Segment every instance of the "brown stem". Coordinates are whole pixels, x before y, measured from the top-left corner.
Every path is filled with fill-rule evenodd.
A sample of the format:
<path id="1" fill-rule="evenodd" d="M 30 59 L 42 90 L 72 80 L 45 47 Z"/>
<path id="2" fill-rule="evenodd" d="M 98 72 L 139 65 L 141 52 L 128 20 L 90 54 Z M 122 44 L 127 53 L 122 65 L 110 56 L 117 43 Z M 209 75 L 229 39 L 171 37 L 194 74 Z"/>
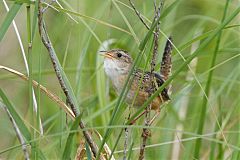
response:
<path id="1" fill-rule="evenodd" d="M 136 8 L 132 1 L 130 0 L 129 1 L 129 2 L 136 14 L 144 25 L 149 31 L 150 28 L 146 23 L 140 13 Z"/>
<path id="2" fill-rule="evenodd" d="M 128 143 L 129 139 L 129 128 L 127 127 L 123 130 L 125 130 L 125 134 L 124 145 L 124 153 L 123 160 L 126 160 L 127 158 L 127 153 L 128 145 L 129 141 Z M 128 122 L 131 116 L 131 106 L 127 107 L 129 108 L 129 113 L 127 118 L 126 118 Z"/>
<path id="3" fill-rule="evenodd" d="M 69 91 L 66 86 L 65 82 L 61 73 L 61 68 L 58 67 L 57 62 L 58 64 L 58 59 L 56 55 L 56 54 L 46 30 L 45 24 L 43 20 L 43 13 L 41 4 L 42 0 L 39 0 L 38 17 L 39 34 L 40 34 L 43 44 L 44 44 L 48 51 L 57 77 L 61 87 L 66 96 L 68 102 L 75 116 L 78 116 L 79 114 L 78 107 L 74 102 L 74 101 L 71 96 L 70 97 Z M 90 147 L 93 154 L 96 158 L 98 151 L 98 147 L 94 141 L 89 131 L 85 130 L 85 131 L 83 130 L 83 134 Z M 84 129 L 85 127 L 85 125 L 81 120 L 79 125 L 81 129 Z M 99 157 L 102 159 L 105 159 L 101 157 Z"/>
<path id="4" fill-rule="evenodd" d="M 29 154 L 27 148 L 27 142 L 26 144 L 25 140 L 14 119 L 6 106 L 0 102 L 0 106 L 4 106 L 3 107 L 5 110 L 9 118 L 13 125 L 13 127 L 16 133 L 18 139 L 21 144 L 22 150 L 23 150 L 24 158 L 26 160 L 30 160 Z"/>
<path id="5" fill-rule="evenodd" d="M 151 96 L 154 91 L 155 85 L 155 81 L 153 73 L 155 70 L 156 63 L 156 59 L 158 52 L 158 48 L 159 32 L 160 28 L 159 27 L 159 23 L 158 23 L 155 29 L 154 36 L 154 45 L 152 58 L 151 63 L 151 71 L 150 69 L 151 74 L 150 78 L 151 84 L 151 88 L 149 93 L 149 97 Z M 146 128 L 143 128 L 142 135 L 142 143 L 140 147 L 139 160 L 143 160 L 144 159 L 144 155 L 147 139 L 148 138 L 150 134 L 150 130 Z M 150 115 L 151 107 L 151 103 L 150 105 L 146 107 L 145 112 L 145 122 L 144 120 L 145 126 L 150 126 L 151 124 Z M 155 12 L 154 21 L 156 21 L 160 16 L 160 12 L 162 4 L 157 8 L 156 5 L 156 1 L 154 4 Z"/>

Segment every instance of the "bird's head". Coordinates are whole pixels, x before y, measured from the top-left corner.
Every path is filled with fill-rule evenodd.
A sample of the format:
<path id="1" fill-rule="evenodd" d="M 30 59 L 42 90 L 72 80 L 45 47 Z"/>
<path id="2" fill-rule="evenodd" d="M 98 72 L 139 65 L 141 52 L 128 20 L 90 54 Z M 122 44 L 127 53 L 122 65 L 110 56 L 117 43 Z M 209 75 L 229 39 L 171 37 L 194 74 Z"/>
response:
<path id="1" fill-rule="evenodd" d="M 104 53 L 102 54 L 105 58 L 104 59 L 104 68 L 107 75 L 111 77 L 113 76 L 117 76 L 123 74 L 128 74 L 129 70 L 131 69 L 132 63 L 132 59 L 128 52 L 120 49 L 112 49 L 114 50 L 104 51 L 100 51 Z"/>

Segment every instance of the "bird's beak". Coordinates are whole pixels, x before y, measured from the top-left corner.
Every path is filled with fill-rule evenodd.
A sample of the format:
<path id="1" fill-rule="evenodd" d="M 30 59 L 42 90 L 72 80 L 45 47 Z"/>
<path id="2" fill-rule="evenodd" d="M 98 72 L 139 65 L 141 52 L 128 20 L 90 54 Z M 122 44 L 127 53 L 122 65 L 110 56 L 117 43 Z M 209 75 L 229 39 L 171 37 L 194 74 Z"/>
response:
<path id="1" fill-rule="evenodd" d="M 105 51 L 99 51 L 104 53 L 100 53 L 100 55 L 105 57 L 108 58 L 113 59 L 113 56 L 109 53 L 111 52 Z"/>

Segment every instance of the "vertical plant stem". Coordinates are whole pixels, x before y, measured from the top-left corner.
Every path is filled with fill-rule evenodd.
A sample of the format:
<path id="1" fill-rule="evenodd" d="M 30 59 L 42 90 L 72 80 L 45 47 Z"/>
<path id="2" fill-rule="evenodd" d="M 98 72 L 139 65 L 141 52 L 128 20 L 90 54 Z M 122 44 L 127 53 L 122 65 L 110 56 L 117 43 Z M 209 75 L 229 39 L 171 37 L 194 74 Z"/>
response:
<path id="1" fill-rule="evenodd" d="M 109 158 L 110 160 L 112 158 L 115 150 L 117 146 L 122 134 L 124 130 L 122 127 L 119 134 L 117 137 L 116 142 L 113 147 L 112 150 L 112 151 Z"/>
<path id="2" fill-rule="evenodd" d="M 13 117 L 6 106 L 0 102 L 0 106 L 2 106 L 5 110 L 9 118 L 13 125 L 13 127 L 16 133 L 18 139 L 21 145 L 24 156 L 24 158 L 25 160 L 29 160 L 30 159 L 29 154 L 27 148 L 27 143 L 25 141 L 24 137 L 19 129 L 19 128 L 15 121 Z"/>
<path id="3" fill-rule="evenodd" d="M 26 6 L 27 10 L 27 26 L 28 42 L 28 60 L 29 76 L 29 108 L 33 109 L 32 108 L 33 104 L 31 103 L 33 103 L 32 98 L 32 79 L 33 81 L 32 74 L 32 46 L 31 31 L 31 16 L 30 5 L 28 5 Z"/>
<path id="4" fill-rule="evenodd" d="M 123 160 L 126 160 L 127 158 L 127 151 L 129 139 L 129 128 L 127 127 L 123 130 L 125 130 L 125 134 L 124 145 L 124 155 Z M 129 112 L 129 116 L 128 114 L 127 121 L 128 121 L 131 116 L 131 106 L 128 106 Z"/>
<path id="5" fill-rule="evenodd" d="M 79 109 L 78 108 L 78 104 L 70 85 L 70 84 L 63 70 L 57 57 L 54 49 L 51 42 L 47 32 L 45 24 L 43 20 L 43 16 L 42 5 L 41 7 L 42 0 L 39 0 L 38 17 L 39 34 L 40 34 L 42 41 L 44 45 L 48 51 L 57 77 L 61 87 L 67 99 L 67 101 L 71 108 L 75 116 L 76 117 L 80 115 Z M 97 157 L 98 149 L 98 147 L 94 141 L 89 131 L 87 130 L 83 130 L 83 134 L 90 147 L 92 152 L 93 152 L 94 157 Z M 85 129 L 85 125 L 81 119 L 79 125 L 81 129 Z M 104 159 L 101 153 L 100 155 L 100 159 Z"/>
<path id="6" fill-rule="evenodd" d="M 156 2 L 154 2 L 155 9 L 155 13 L 154 20 L 153 22 L 157 22 L 157 23 L 154 34 L 154 44 L 153 55 L 151 63 L 151 78 L 150 76 L 152 83 L 152 88 L 154 85 L 153 78 L 152 74 L 155 69 L 156 60 L 156 56 L 158 51 L 158 44 L 159 28 L 159 24 L 157 21 L 157 19 L 160 19 L 160 7 L 158 8 L 156 8 Z M 147 138 L 149 133 L 148 129 L 144 128 L 143 127 L 142 136 L 142 143 L 140 147 L 140 150 L 139 159 L 144 159 L 144 154 L 146 143 Z M 133 4 L 131 0 L 129 0 L 129 2 L 136 14 L 141 21 L 148 30 L 151 28 L 145 23 L 145 22 L 142 17 L 140 13 L 136 8 L 134 4 Z M 145 110 L 145 126 L 149 126 L 150 124 L 150 116 L 151 104 L 147 106 Z M 152 94 L 148 95 L 151 96 L 151 95 Z"/>
<path id="7" fill-rule="evenodd" d="M 213 142 L 211 144 L 211 149 L 210 153 L 209 160 L 212 160 L 216 159 L 215 154 L 216 148 L 216 144 L 217 143 Z M 219 106 L 219 111 L 220 113 L 218 117 L 218 121 L 221 125 L 222 127 L 222 116 L 221 111 L 222 113 L 221 108 L 221 104 L 219 101 L 218 108 Z M 219 127 L 217 123 L 217 121 L 215 125 L 214 132 L 215 132 L 217 133 L 219 128 Z M 217 139 L 219 138 L 219 134 L 216 134 L 214 136 L 213 134 L 213 139 Z M 222 144 L 219 143 L 218 145 L 220 150 L 221 148 Z M 219 153 L 221 152 L 223 151 L 219 151 Z M 219 159 L 218 157 L 217 159 Z"/>
<path id="8" fill-rule="evenodd" d="M 180 121 L 176 126 L 176 130 L 184 130 L 184 126 L 185 127 L 183 123 L 186 119 L 188 108 L 190 101 L 190 97 L 186 95 L 184 95 L 181 100 L 179 105 L 178 116 L 180 120 Z M 182 143 L 174 143 L 172 149 L 171 159 L 180 159 L 180 157 L 182 146 L 181 148 Z M 190 62 L 189 67 L 189 69 L 190 67 L 195 74 L 196 71 L 196 67 L 198 63 L 198 58 L 196 57 Z M 199 47 L 200 41 L 196 41 L 196 42 L 192 44 L 190 54 L 194 53 L 197 48 Z M 186 78 L 185 76 L 186 81 L 192 81 L 194 78 L 190 69 L 186 74 Z M 174 141 L 177 141 L 183 137 L 183 133 L 181 132 L 176 132 L 175 135 Z M 196 36 L 203 34 L 200 32 L 199 31 L 194 34 L 193 38 L 198 37 Z M 168 72 L 164 73 L 160 73 L 163 75 L 167 75 Z M 161 70 L 162 72 L 162 67 Z"/>
<path id="9" fill-rule="evenodd" d="M 137 44 L 139 44 L 140 43 L 138 38 L 130 24 L 128 20 L 125 16 L 124 13 L 123 13 L 118 5 L 115 0 L 112 0 L 113 3 L 116 8 L 119 12 L 125 22 L 129 29 L 133 37 Z"/>
<path id="10" fill-rule="evenodd" d="M 205 121 L 207 105 L 207 100 L 204 96 L 203 102 L 201 107 L 199 123 L 197 131 L 197 134 L 201 135 L 203 132 L 204 125 Z M 217 37 L 216 46 L 213 55 L 210 68 L 214 67 L 215 65 L 216 60 L 218 51 L 219 49 L 220 42 L 222 33 L 222 31 L 219 31 L 219 33 Z M 211 84 L 212 80 L 213 72 L 215 70 L 210 70 L 207 81 L 205 89 L 206 96 L 209 97 Z M 194 157 L 198 159 L 199 159 L 200 154 L 200 150 L 202 141 L 202 139 L 200 138 L 196 140 L 194 153 Z M 227 12 L 227 10 L 229 3 L 230 0 L 226 0 L 225 8 L 224 11 L 222 19 L 221 23 L 222 22 L 224 22 Z M 219 124 L 218 125 L 220 128 Z"/>
<path id="11" fill-rule="evenodd" d="M 238 134 L 238 135 L 237 139 L 238 137 L 237 144 L 239 148 L 240 146 L 240 134 Z M 236 151 L 237 152 L 235 157 L 237 158 L 235 159 L 240 159 L 240 152 Z M 240 122 L 237 126 L 238 131 L 240 132 Z M 238 114 L 240 114 L 240 109 L 237 110 Z M 239 65 L 238 68 L 240 69 Z M 240 90 L 240 87 L 238 87 L 239 88 Z"/>
<path id="12" fill-rule="evenodd" d="M 41 51 L 38 55 L 38 79 L 37 77 L 38 84 L 36 88 L 37 96 L 38 100 L 37 98 L 37 106 L 38 104 L 37 111 L 37 126 L 42 127 L 40 126 L 41 122 L 40 113 L 40 109 L 41 93 L 40 87 L 41 79 Z M 36 145 L 38 146 L 40 143 L 40 141 L 35 142 L 37 143 Z M 39 156 L 38 151 L 36 157 L 37 157 Z M 42 50 L 42 47 L 41 48 Z"/>
<path id="13" fill-rule="evenodd" d="M 129 129 L 127 128 L 123 129 L 125 130 L 125 134 L 124 143 L 124 148 L 123 155 L 124 153 L 123 160 L 126 160 L 127 156 L 128 140 L 129 138 L 128 139 L 129 133 Z"/>
<path id="14" fill-rule="evenodd" d="M 22 40 L 20 36 L 18 28 L 16 23 L 14 19 L 12 22 L 12 23 L 17 37 L 21 51 L 22 55 L 26 70 L 28 77 L 29 75 L 29 69 L 28 65 L 29 67 L 27 60 L 25 52 L 23 45 Z M 32 89 L 33 103 L 34 111 L 36 111 L 38 107 L 36 98 L 35 93 L 33 87 Z M 39 118 L 39 129 L 41 134 L 43 134 L 43 128 L 42 123 L 40 117 Z M 4 5 L 7 11 L 8 13 L 9 11 L 9 9 L 7 4 L 5 0 L 3 0 Z"/>
<path id="15" fill-rule="evenodd" d="M 31 10 L 30 5 L 28 5 L 26 6 L 27 12 L 27 26 L 28 44 L 28 59 L 29 77 L 28 85 L 29 95 L 29 109 L 31 109 L 31 113 L 32 125 L 35 127 L 36 122 L 35 117 L 36 119 L 36 115 L 34 113 L 38 111 L 33 109 L 33 89 L 32 82 L 33 78 L 32 71 L 32 37 L 31 32 L 32 34 L 31 27 Z M 35 142 L 32 142 L 31 145 L 31 155 L 32 159 L 36 159 L 36 147 L 37 147 Z M 33 138 L 35 138 L 35 135 L 36 133 L 34 129 L 32 131 Z"/>
<path id="16" fill-rule="evenodd" d="M 159 23 L 157 23 L 154 34 L 153 41 L 154 45 L 153 49 L 153 53 L 151 62 L 150 77 L 151 84 L 150 88 L 149 97 L 151 96 L 154 91 L 153 88 L 155 88 L 155 82 L 153 73 L 155 70 L 156 63 L 156 59 L 158 52 L 159 30 L 160 30 L 159 25 Z M 143 128 L 142 135 L 142 143 L 140 147 L 139 160 L 140 160 L 144 159 L 146 142 L 147 142 L 147 138 L 148 138 L 150 133 L 149 129 L 145 128 Z M 150 118 L 151 104 L 147 106 L 145 110 L 145 121 L 144 119 L 145 126 L 149 126 L 150 124 Z M 155 23 L 160 17 L 160 9 L 162 5 L 162 3 L 157 9 L 156 5 L 156 1 L 154 4 L 155 8 L 155 12 L 154 21 Z"/>
<path id="17" fill-rule="evenodd" d="M 136 14 L 141 21 L 148 30 L 150 29 L 150 28 L 144 20 L 141 14 L 136 8 L 132 1 L 130 0 L 129 1 L 129 2 Z"/>

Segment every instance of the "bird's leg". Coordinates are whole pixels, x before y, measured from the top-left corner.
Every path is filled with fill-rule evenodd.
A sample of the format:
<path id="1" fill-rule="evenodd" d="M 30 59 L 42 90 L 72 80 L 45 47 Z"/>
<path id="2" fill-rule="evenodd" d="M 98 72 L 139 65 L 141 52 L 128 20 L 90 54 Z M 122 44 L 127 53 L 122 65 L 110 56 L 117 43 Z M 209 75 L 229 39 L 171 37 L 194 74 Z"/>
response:
<path id="1" fill-rule="evenodd" d="M 150 119 L 149 126 L 151 126 L 155 119 L 159 116 L 160 112 L 160 108 L 158 109 L 157 109 L 155 114 L 151 120 Z"/>
<path id="2" fill-rule="evenodd" d="M 133 120 L 131 120 L 133 121 L 129 124 L 132 125 L 142 116 L 146 113 L 146 110 L 145 110 L 140 114 Z"/>

